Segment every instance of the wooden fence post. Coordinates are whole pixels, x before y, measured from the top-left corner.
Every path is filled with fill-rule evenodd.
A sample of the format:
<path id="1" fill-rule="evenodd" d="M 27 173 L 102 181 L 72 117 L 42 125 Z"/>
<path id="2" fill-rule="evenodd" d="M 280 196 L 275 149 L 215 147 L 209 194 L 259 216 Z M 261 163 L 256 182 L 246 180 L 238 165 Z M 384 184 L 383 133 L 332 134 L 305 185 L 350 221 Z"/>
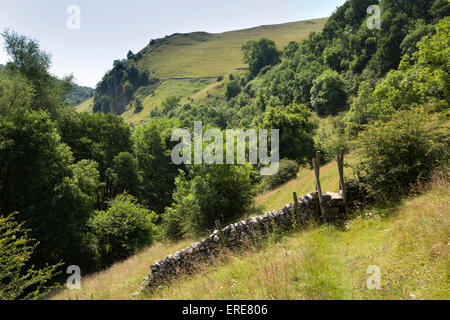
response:
<path id="1" fill-rule="evenodd" d="M 339 155 L 340 159 L 340 162 L 342 171 L 345 169 L 343 168 L 344 162 L 344 149 L 342 148 L 341 147 Z M 339 179 L 339 190 L 343 190 L 343 185 L 342 187 L 341 182 Z"/>
<path id="2" fill-rule="evenodd" d="M 223 246 L 227 247 L 227 242 L 223 232 L 222 226 L 221 225 L 220 220 L 216 220 L 215 222 L 220 238 L 223 245 Z"/>
<path id="3" fill-rule="evenodd" d="M 318 172 L 319 177 L 320 175 L 320 151 L 316 151 L 316 158 L 315 158 L 317 162 Z M 317 183 L 316 186 L 316 191 L 318 191 L 317 187 Z"/>
<path id="4" fill-rule="evenodd" d="M 313 164 L 316 178 L 316 182 L 317 190 L 319 197 L 319 203 L 322 216 L 323 223 L 325 224 L 326 222 L 326 213 L 323 202 L 323 198 L 322 191 L 320 183 L 319 166 L 318 168 L 317 158 L 313 159 Z"/>
<path id="5" fill-rule="evenodd" d="M 300 223 L 300 213 L 297 194 L 296 192 L 293 193 L 294 205 L 295 214 L 297 222 L 298 223 Z"/>
<path id="6" fill-rule="evenodd" d="M 346 215 L 347 214 L 349 214 L 349 208 L 348 204 L 344 178 L 343 169 L 343 163 L 341 162 L 342 156 L 343 155 L 337 155 L 336 158 L 338 167 L 339 175 L 339 179 L 343 197 L 345 208 Z"/>

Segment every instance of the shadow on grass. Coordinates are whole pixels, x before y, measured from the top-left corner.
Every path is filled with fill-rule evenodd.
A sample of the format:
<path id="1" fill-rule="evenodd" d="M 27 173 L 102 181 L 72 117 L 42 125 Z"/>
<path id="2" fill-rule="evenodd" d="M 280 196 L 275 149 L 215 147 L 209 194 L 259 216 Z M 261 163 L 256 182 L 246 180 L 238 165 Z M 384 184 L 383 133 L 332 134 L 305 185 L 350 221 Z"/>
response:
<path id="1" fill-rule="evenodd" d="M 263 205 L 259 205 L 257 206 L 252 206 L 246 213 L 244 217 L 244 218 L 248 218 L 250 217 L 262 215 L 264 214 L 265 206 Z"/>

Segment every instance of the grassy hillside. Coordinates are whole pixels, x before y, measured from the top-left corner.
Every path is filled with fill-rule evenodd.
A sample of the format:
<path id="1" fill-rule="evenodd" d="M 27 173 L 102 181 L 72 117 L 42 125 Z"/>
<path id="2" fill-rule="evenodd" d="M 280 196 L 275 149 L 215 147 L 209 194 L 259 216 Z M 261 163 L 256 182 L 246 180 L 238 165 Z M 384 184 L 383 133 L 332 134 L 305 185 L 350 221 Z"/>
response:
<path id="1" fill-rule="evenodd" d="M 92 113 L 93 111 L 93 107 L 94 101 L 93 96 L 82 103 L 75 107 L 78 112 L 85 112 Z"/>
<path id="2" fill-rule="evenodd" d="M 147 275 L 149 266 L 155 261 L 175 252 L 189 245 L 197 239 L 192 239 L 173 244 L 165 245 L 161 244 L 157 244 L 147 249 L 127 260 L 117 264 L 106 270 L 88 277 L 83 280 L 82 290 L 78 292 L 74 291 L 64 290 L 52 297 L 54 299 L 129 299 L 132 293 L 138 289 L 143 278 Z M 266 194 L 260 196 L 255 199 L 254 208 L 252 211 L 252 216 L 257 211 L 267 211 L 273 209 L 280 209 L 287 203 L 292 202 L 292 192 L 297 191 L 299 196 L 315 190 L 314 183 L 315 179 L 313 171 L 308 169 L 302 169 L 298 178 Z M 332 191 L 337 189 L 338 183 L 338 175 L 336 163 L 329 163 L 321 168 L 321 180 L 324 184 L 324 190 Z"/>
<path id="3" fill-rule="evenodd" d="M 242 62 L 242 54 L 241 47 L 246 41 L 254 39 L 258 40 L 263 37 L 274 40 L 279 48 L 284 48 L 289 42 L 304 40 L 312 31 L 321 31 L 328 18 L 274 25 L 262 26 L 249 29 L 228 32 L 217 34 L 211 34 L 203 32 L 198 32 L 187 34 L 175 34 L 164 39 L 157 39 L 153 45 L 149 45 L 141 51 L 143 58 L 137 63 L 149 70 L 154 71 L 162 78 L 201 77 L 215 77 L 226 74 L 236 68 L 246 67 Z"/>
<path id="4" fill-rule="evenodd" d="M 175 34 L 162 39 L 156 39 L 154 43 L 146 47 L 137 54 L 142 57 L 136 62 L 139 68 L 149 70 L 151 74 L 162 80 L 154 92 L 149 95 L 144 94 L 140 95 L 143 102 L 143 109 L 138 113 L 133 105 L 129 104 L 122 115 L 127 122 L 137 125 L 144 120 L 148 118 L 152 109 L 160 105 L 168 96 L 177 96 L 182 99 L 181 103 L 187 103 L 190 97 L 198 104 L 208 104 L 211 93 L 223 92 L 226 80 L 218 83 L 216 81 L 219 76 L 225 76 L 233 72 L 239 74 L 235 69 L 248 67 L 243 64 L 241 47 L 246 41 L 265 37 L 275 41 L 279 49 L 284 48 L 289 42 L 304 40 L 312 31 L 321 31 L 328 18 L 274 25 L 262 26 L 254 28 L 215 34 L 200 32 L 185 34 Z M 78 112 L 92 112 L 93 106 L 93 99 L 89 99 L 76 107 Z"/>
<path id="5" fill-rule="evenodd" d="M 313 170 L 302 168 L 299 173 L 298 178 L 287 183 L 282 186 L 262 195 L 257 196 L 255 199 L 253 211 L 259 214 L 274 210 L 278 210 L 286 204 L 293 202 L 293 192 L 296 192 L 300 196 L 311 192 L 315 190 L 315 175 Z M 320 174 L 321 186 L 324 192 L 338 192 L 339 178 L 336 162 L 331 162 L 321 167 Z M 352 155 L 345 158 L 346 166 L 344 169 L 344 174 L 347 180 L 352 177 L 352 173 L 348 165 L 352 163 L 353 159 Z"/>
<path id="6" fill-rule="evenodd" d="M 175 96 L 181 98 L 181 101 L 187 102 L 187 98 L 207 87 L 212 84 L 215 80 L 201 79 L 190 79 L 188 80 L 168 80 L 164 82 L 156 89 L 154 93 L 147 96 L 143 99 L 143 108 L 141 112 L 136 112 L 134 108 L 129 108 L 122 116 L 128 123 L 138 124 L 149 117 L 151 110 L 161 105 L 164 100 L 171 96 Z"/>
<path id="7" fill-rule="evenodd" d="M 289 236 L 259 252 L 251 252 L 243 256 L 230 256 L 226 264 L 210 268 L 206 271 L 193 277 L 178 281 L 169 287 L 163 288 L 152 295 L 142 297 L 147 299 L 345 299 L 450 299 L 448 288 L 450 252 L 448 241 L 450 234 L 450 222 L 448 218 L 450 189 L 448 183 L 439 182 L 434 185 L 431 190 L 417 197 L 405 200 L 402 204 L 394 208 L 371 210 L 351 221 L 342 229 L 329 225 L 317 227 L 312 225 L 305 231 Z M 381 269 L 381 290 L 370 290 L 366 288 L 367 270 L 373 264 Z"/>
<path id="8" fill-rule="evenodd" d="M 306 230 L 286 237 L 277 242 L 270 242 L 266 248 L 260 251 L 251 251 L 243 255 L 228 255 L 218 266 L 204 267 L 199 275 L 184 278 L 170 286 L 159 290 L 150 296 L 140 296 L 141 299 L 409 299 L 414 298 L 421 299 L 450 298 L 448 291 L 448 275 L 450 256 L 448 241 L 450 235 L 449 204 L 450 184 L 439 181 L 434 183 L 428 191 L 417 197 L 408 199 L 394 208 L 378 208 L 359 214 L 342 229 L 334 226 L 309 226 Z M 54 295 L 51 299 L 129 299 L 138 288 L 151 263 L 190 244 L 193 240 L 188 240 L 170 245 L 157 244 L 128 259 L 106 270 L 83 279 L 81 292 L 64 290 Z M 310 170 L 305 169 L 300 172 L 299 177 L 275 190 L 255 198 L 255 211 L 278 209 L 291 201 L 293 191 L 303 194 L 314 190 L 314 173 Z M 382 291 L 365 290 L 366 271 L 370 265 L 380 266 L 382 274 Z M 336 190 L 337 184 L 336 163 L 329 163 L 321 168 L 321 179 L 325 190 Z M 353 157 L 347 157 L 350 163 Z"/>

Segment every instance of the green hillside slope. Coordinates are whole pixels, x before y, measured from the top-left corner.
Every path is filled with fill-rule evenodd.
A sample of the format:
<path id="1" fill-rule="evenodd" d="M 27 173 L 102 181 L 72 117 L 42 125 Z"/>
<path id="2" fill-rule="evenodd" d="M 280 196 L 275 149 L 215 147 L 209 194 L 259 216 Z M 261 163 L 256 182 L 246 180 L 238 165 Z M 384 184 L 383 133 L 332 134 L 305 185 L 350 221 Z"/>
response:
<path id="1" fill-rule="evenodd" d="M 155 89 L 148 95 L 145 89 L 136 94 L 143 101 L 143 108 L 137 112 L 133 102 L 129 104 L 122 115 L 127 122 L 137 124 L 149 117 L 151 110 L 160 105 L 168 96 L 179 96 L 184 102 L 193 95 L 195 99 L 202 98 L 203 103 L 209 103 L 205 96 L 210 88 L 214 89 L 217 78 L 228 74 L 238 69 L 248 67 L 242 63 L 242 45 L 249 40 L 258 39 L 265 37 L 275 41 L 279 49 L 284 48 L 290 41 L 300 41 L 306 38 L 312 32 L 320 32 L 328 18 L 319 19 L 258 27 L 247 29 L 216 34 L 211 34 L 203 32 L 197 32 L 186 34 L 175 34 L 162 39 L 153 40 L 152 43 L 135 55 L 139 58 L 134 61 L 140 70 L 148 70 L 152 76 L 161 80 Z M 92 112 L 93 99 L 89 99 L 76 107 L 78 112 Z"/>
<path id="2" fill-rule="evenodd" d="M 288 23 L 284 24 L 262 26 L 249 29 L 228 32 L 217 34 L 211 34 L 203 32 L 198 32 L 187 34 L 175 34 L 164 39 L 157 39 L 153 45 L 149 45 L 140 52 L 143 56 L 138 65 L 143 66 L 147 69 L 156 72 L 161 78 L 204 77 L 216 77 L 229 72 L 236 68 L 247 67 L 242 62 L 242 55 L 241 46 L 248 40 L 258 40 L 263 37 L 274 40 L 279 48 L 283 48 L 291 41 L 299 41 L 304 39 L 313 31 L 321 31 L 328 18 Z"/>
<path id="3" fill-rule="evenodd" d="M 450 184 L 437 180 L 424 194 L 404 200 L 398 207 L 378 208 L 355 215 L 354 219 L 348 222 L 344 229 L 329 225 L 323 226 L 310 225 L 307 229 L 284 238 L 277 242 L 269 242 L 267 247 L 259 251 L 250 251 L 243 255 L 228 255 L 220 264 L 210 267 L 204 266 L 197 275 L 183 278 L 149 295 L 141 295 L 138 299 L 413 299 L 448 299 L 448 263 L 450 256 L 448 244 L 450 226 L 448 220 Z M 54 294 L 50 299 L 130 299 L 133 293 L 139 288 L 141 280 L 147 275 L 149 264 L 188 245 L 196 239 L 192 239 L 173 244 L 157 244 L 144 250 L 140 253 L 99 273 L 83 278 L 81 291 L 63 290 Z M 304 169 L 297 178 L 278 188 L 255 199 L 255 206 L 267 210 L 278 208 L 291 201 L 292 191 L 303 192 L 312 191 L 315 179 L 313 171 Z M 336 188 L 338 175 L 335 163 L 328 163 L 321 168 L 321 178 L 327 191 Z M 372 265 L 380 266 L 382 276 L 382 289 L 373 291 L 366 288 L 367 268 Z"/>
<path id="4" fill-rule="evenodd" d="M 156 244 L 144 250 L 126 261 L 118 263 L 110 268 L 101 272 L 94 274 L 83 279 L 83 285 L 81 291 L 73 292 L 75 291 L 63 290 L 50 298 L 54 299 L 129 299 L 132 294 L 138 289 L 143 278 L 147 275 L 150 264 L 156 261 L 189 245 L 198 239 L 191 239 L 172 244 Z M 274 208 L 278 209 L 291 201 L 292 194 L 292 190 L 306 193 L 314 191 L 314 186 L 315 176 L 312 170 L 305 169 L 300 172 L 299 177 L 276 189 L 255 199 L 255 210 L 265 208 L 269 210 Z M 321 167 L 321 178 L 323 178 L 324 188 L 330 187 L 334 190 L 337 186 L 338 176 L 337 167 L 335 163 L 329 163 Z"/>
<path id="5" fill-rule="evenodd" d="M 329 225 L 323 226 L 310 226 L 307 230 L 294 234 L 268 246 L 264 250 L 252 252 L 239 256 L 229 256 L 224 264 L 207 269 L 193 277 L 186 278 L 160 290 L 151 295 L 143 295 L 142 299 L 181 299 L 193 300 L 250 299 L 275 300 L 331 299 L 335 300 L 368 299 L 420 300 L 425 299 L 450 299 L 448 287 L 448 276 L 450 253 L 448 242 L 450 226 L 448 215 L 450 209 L 448 195 L 450 191 L 448 183 L 437 182 L 427 193 L 405 200 L 400 206 L 368 211 L 348 222 L 343 229 Z M 378 291 L 368 289 L 366 283 L 371 274 L 367 271 L 370 266 L 377 266 L 381 273 L 381 287 Z"/>

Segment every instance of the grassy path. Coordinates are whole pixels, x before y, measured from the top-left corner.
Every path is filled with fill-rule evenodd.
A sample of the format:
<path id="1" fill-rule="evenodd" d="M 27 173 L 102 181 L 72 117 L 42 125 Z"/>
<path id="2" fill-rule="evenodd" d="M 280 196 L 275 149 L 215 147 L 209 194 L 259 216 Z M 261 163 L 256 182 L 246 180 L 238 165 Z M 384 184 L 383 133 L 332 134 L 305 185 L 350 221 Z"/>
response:
<path id="1" fill-rule="evenodd" d="M 424 194 L 405 200 L 396 207 L 375 209 L 359 214 L 344 227 L 311 225 L 301 232 L 283 237 L 275 234 L 264 249 L 259 251 L 254 250 L 241 255 L 230 254 L 218 265 L 203 268 L 197 275 L 181 278 L 170 286 L 162 288 L 150 295 L 142 295 L 139 299 L 450 299 L 450 214 L 450 183 L 438 181 Z M 82 291 L 62 290 L 51 298 L 55 299 L 128 299 L 139 287 L 142 279 L 147 275 L 150 263 L 189 245 L 193 240 L 188 240 L 170 245 L 157 244 L 106 270 L 82 279 Z M 293 191 L 303 194 L 314 190 L 314 174 L 305 168 L 296 179 L 273 191 L 255 198 L 255 207 L 262 211 L 277 209 L 290 202 Z M 321 167 L 321 176 L 325 191 L 337 190 L 337 166 L 333 162 Z M 381 290 L 370 290 L 366 288 L 368 266 L 378 266 L 381 271 Z M 353 161 L 351 155 L 347 161 Z"/>
<path id="2" fill-rule="evenodd" d="M 308 230 L 295 234 L 273 243 L 260 252 L 251 252 L 241 256 L 230 256 L 226 264 L 211 268 L 191 278 L 187 278 L 142 299 L 149 299 L 332 299 L 450 299 L 449 281 L 450 253 L 449 185 L 440 183 L 427 193 L 417 197 L 406 200 L 396 208 L 382 209 L 375 209 L 356 218 L 341 229 L 331 226 L 310 226 Z M 368 290 L 365 284 L 369 276 L 367 272 L 369 266 L 378 266 L 381 271 L 381 290 Z"/>

